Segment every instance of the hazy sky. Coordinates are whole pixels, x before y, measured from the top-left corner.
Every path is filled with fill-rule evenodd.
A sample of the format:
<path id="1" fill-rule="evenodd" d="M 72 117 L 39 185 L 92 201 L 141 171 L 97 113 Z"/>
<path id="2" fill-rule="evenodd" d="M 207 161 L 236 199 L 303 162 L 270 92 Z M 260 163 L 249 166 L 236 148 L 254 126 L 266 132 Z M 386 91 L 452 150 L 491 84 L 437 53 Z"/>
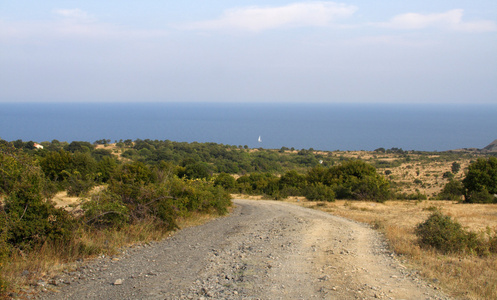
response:
<path id="1" fill-rule="evenodd" d="M 181 0 L 145 1 L 100 0 L 70 1 L 0 0 L 0 102 L 145 102 L 186 101 L 221 102 L 344 102 L 497 103 L 497 0 L 459 0 L 299 1 L 268 0 L 264 1 L 201 1 Z"/>

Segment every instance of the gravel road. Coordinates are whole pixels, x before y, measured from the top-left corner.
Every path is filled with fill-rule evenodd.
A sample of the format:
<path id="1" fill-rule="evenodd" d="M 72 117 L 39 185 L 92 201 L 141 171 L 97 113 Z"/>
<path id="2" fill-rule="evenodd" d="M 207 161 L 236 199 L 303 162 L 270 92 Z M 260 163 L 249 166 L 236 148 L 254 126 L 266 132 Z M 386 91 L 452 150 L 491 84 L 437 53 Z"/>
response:
<path id="1" fill-rule="evenodd" d="M 259 201 L 235 199 L 236 209 L 228 216 L 217 219 L 201 226 L 184 229 L 164 241 L 126 249 L 121 257 L 101 258 L 47 282 L 38 283 L 50 291 L 40 294 L 42 299 L 296 299 L 449 299 L 433 286 L 419 279 L 413 271 L 406 268 L 389 252 L 385 243 L 379 234 L 365 225 L 321 212 L 278 201 Z"/>

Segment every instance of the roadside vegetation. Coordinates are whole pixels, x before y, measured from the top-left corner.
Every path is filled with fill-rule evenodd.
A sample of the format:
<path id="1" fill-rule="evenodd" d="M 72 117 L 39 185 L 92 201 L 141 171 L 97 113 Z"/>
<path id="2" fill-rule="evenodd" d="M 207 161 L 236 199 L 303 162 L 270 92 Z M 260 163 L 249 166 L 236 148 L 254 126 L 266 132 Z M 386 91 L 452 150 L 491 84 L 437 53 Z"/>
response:
<path id="1" fill-rule="evenodd" d="M 182 143 L 170 141 L 134 140 L 114 141 L 104 139 L 94 142 L 46 142 L 0 141 L 0 294 L 6 297 L 12 292 L 27 293 L 26 286 L 41 277 L 48 277 L 77 261 L 96 256 L 117 254 L 121 246 L 161 239 L 185 223 L 225 214 L 231 205 L 231 195 L 238 194 L 279 200 L 283 199 L 369 223 L 385 232 L 396 252 L 415 263 L 425 276 L 438 281 L 459 297 L 475 298 L 497 298 L 497 195 L 497 153 L 483 153 L 471 151 L 425 152 L 378 148 L 374 151 L 316 151 L 312 149 L 250 149 L 246 146 L 233 146 L 210 143 Z M 476 269 L 485 267 L 485 272 L 478 273 Z M 472 212 L 471 218 L 462 215 Z"/>

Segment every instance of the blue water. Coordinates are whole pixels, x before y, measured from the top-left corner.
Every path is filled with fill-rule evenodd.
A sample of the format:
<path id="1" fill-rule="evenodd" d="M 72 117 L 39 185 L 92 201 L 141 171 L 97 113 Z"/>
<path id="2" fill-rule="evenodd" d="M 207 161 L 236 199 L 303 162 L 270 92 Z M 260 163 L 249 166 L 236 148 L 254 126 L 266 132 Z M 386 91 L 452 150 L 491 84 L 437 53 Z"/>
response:
<path id="1" fill-rule="evenodd" d="M 441 151 L 462 148 L 483 148 L 497 138 L 497 105 L 452 105 L 376 104 L 257 104 L 179 103 L 59 104 L 24 104 L 2 103 L 0 107 L 0 138 L 10 141 L 20 139 L 24 141 L 86 141 L 93 142 L 100 139 L 109 139 L 113 141 L 121 139 L 144 139 L 195 142 L 212 142 L 231 145 L 278 149 L 283 146 L 296 149 L 337 150 L 373 150 L 380 147 L 388 149 L 394 147 L 406 150 Z M 261 135 L 262 143 L 256 142 Z"/>

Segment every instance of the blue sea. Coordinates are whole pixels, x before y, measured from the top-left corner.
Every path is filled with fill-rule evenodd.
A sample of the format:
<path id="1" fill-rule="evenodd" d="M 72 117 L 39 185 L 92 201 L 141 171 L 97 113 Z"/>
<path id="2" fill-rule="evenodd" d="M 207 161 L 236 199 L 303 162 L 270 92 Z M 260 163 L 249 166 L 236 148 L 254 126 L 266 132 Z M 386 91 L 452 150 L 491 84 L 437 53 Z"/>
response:
<path id="1" fill-rule="evenodd" d="M 463 148 L 483 148 L 497 138 L 497 105 L 441 104 L 304 104 L 192 103 L 74 103 L 70 104 L 52 103 L 1 103 L 0 108 L 0 138 L 9 141 L 20 139 L 24 141 L 85 141 L 92 142 L 102 139 L 118 140 L 137 139 L 168 140 L 182 142 L 211 142 L 230 145 L 246 145 L 252 148 L 278 149 L 284 146 L 290 148 L 324 150 L 372 150 L 382 147 L 388 149 L 394 147 L 406 150 L 441 151 Z"/>

